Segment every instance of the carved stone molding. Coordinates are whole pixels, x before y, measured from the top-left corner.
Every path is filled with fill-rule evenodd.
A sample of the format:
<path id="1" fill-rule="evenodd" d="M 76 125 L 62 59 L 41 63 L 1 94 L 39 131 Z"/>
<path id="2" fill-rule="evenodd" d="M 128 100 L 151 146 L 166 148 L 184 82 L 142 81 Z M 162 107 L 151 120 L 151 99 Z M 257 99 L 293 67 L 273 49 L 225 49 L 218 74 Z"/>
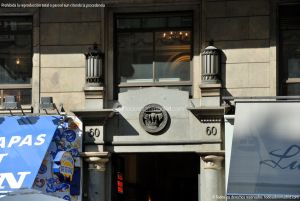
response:
<path id="1" fill-rule="evenodd" d="M 207 84 L 200 84 L 199 86 L 201 90 L 201 96 L 204 97 L 216 97 L 221 96 L 221 91 L 222 85 L 218 83 L 219 84 L 209 84 L 205 83 Z"/>
<path id="2" fill-rule="evenodd" d="M 223 168 L 222 161 L 223 163 L 224 158 L 223 156 L 210 155 L 202 157 L 202 159 L 204 162 L 204 169 L 210 169 L 219 170 Z"/>
<path id="3" fill-rule="evenodd" d="M 103 99 L 104 90 L 103 86 L 86 86 L 84 89 L 86 99 Z"/>
<path id="4" fill-rule="evenodd" d="M 106 164 L 109 160 L 109 154 L 106 152 L 83 152 L 79 155 L 84 158 L 85 161 L 89 163 L 89 168 L 90 170 L 105 171 L 106 169 Z"/>
<path id="5" fill-rule="evenodd" d="M 193 108 L 188 108 L 186 109 L 190 110 L 199 121 L 203 123 L 220 123 L 223 121 L 225 112 L 227 111 L 227 107 L 195 107 Z"/>
<path id="6" fill-rule="evenodd" d="M 71 111 L 84 122 L 82 123 L 86 125 L 91 122 L 103 122 L 102 126 L 108 118 L 112 118 L 114 115 L 118 113 L 119 112 L 113 109 L 96 109 L 98 110 L 90 109 L 84 109 L 82 110 L 77 110 Z M 86 153 L 88 153 L 87 151 Z"/>

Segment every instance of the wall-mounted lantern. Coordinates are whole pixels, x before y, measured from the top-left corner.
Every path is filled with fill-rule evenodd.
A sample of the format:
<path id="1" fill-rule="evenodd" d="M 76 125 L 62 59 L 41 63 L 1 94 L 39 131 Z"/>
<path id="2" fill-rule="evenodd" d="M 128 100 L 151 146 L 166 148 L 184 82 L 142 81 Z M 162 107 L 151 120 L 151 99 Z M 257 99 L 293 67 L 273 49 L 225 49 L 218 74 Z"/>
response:
<path id="1" fill-rule="evenodd" d="M 205 83 L 209 84 L 210 83 L 220 83 L 220 75 L 221 57 L 220 50 L 213 46 L 213 42 L 210 42 L 210 45 L 204 49 L 204 50 L 202 54 L 202 82 Z"/>
<path id="2" fill-rule="evenodd" d="M 86 58 L 86 84 L 89 85 L 99 85 L 103 83 L 103 76 L 102 78 L 103 70 L 103 65 L 104 55 L 98 48 L 96 43 L 95 45 L 94 43 L 93 48 L 89 48 L 89 51 L 85 54 Z"/>

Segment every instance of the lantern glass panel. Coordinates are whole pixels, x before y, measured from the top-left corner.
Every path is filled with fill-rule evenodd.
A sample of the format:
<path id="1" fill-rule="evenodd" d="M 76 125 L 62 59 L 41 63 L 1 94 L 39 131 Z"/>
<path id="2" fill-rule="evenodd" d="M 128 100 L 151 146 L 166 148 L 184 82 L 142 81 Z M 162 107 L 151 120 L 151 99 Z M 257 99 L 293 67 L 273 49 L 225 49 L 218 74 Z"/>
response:
<path id="1" fill-rule="evenodd" d="M 219 79 L 220 75 L 219 76 L 220 66 L 220 55 L 218 49 L 215 48 L 210 46 L 205 49 L 202 55 L 202 80 L 209 82 L 216 83 L 220 81 Z"/>
<path id="2" fill-rule="evenodd" d="M 86 82 L 89 83 L 94 83 L 96 84 L 101 82 L 102 70 L 102 56 L 100 52 L 96 49 L 93 49 L 94 52 L 90 52 L 87 56 L 86 61 Z"/>

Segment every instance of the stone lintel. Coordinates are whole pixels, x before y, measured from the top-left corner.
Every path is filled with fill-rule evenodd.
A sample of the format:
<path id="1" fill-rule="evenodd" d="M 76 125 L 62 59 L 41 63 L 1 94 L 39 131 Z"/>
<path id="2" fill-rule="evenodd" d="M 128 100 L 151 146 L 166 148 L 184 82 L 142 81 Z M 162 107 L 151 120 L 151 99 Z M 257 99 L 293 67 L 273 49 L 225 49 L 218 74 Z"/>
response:
<path id="1" fill-rule="evenodd" d="M 88 162 L 90 171 L 91 170 L 104 171 L 106 170 L 106 164 L 109 160 L 110 155 L 109 154 L 108 152 L 81 152 L 80 155 L 86 162 Z"/>

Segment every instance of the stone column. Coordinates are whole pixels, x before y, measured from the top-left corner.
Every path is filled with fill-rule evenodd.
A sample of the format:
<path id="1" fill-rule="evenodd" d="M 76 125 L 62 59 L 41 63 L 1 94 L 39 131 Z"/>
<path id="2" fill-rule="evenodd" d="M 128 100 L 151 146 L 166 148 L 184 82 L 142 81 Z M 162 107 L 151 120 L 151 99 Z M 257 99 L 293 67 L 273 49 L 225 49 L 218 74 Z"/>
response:
<path id="1" fill-rule="evenodd" d="M 106 184 L 105 176 L 106 170 L 106 164 L 109 160 L 108 155 L 107 153 L 91 152 L 86 152 L 82 154 L 82 155 L 87 163 L 88 162 L 89 166 L 88 171 L 88 183 L 87 181 L 88 187 L 88 201 L 106 201 L 106 196 L 105 198 L 106 190 L 105 186 Z"/>
<path id="2" fill-rule="evenodd" d="M 200 201 L 217 201 L 226 200 L 221 198 L 225 197 L 224 192 L 224 181 L 223 164 L 224 156 L 208 155 L 207 156 L 203 156 L 202 159 L 204 163 L 204 167 L 200 169 L 203 171 L 204 181 L 202 180 L 203 183 L 200 185 L 203 186 L 202 194 L 203 192 L 205 196 L 201 196 L 203 200 Z"/>

